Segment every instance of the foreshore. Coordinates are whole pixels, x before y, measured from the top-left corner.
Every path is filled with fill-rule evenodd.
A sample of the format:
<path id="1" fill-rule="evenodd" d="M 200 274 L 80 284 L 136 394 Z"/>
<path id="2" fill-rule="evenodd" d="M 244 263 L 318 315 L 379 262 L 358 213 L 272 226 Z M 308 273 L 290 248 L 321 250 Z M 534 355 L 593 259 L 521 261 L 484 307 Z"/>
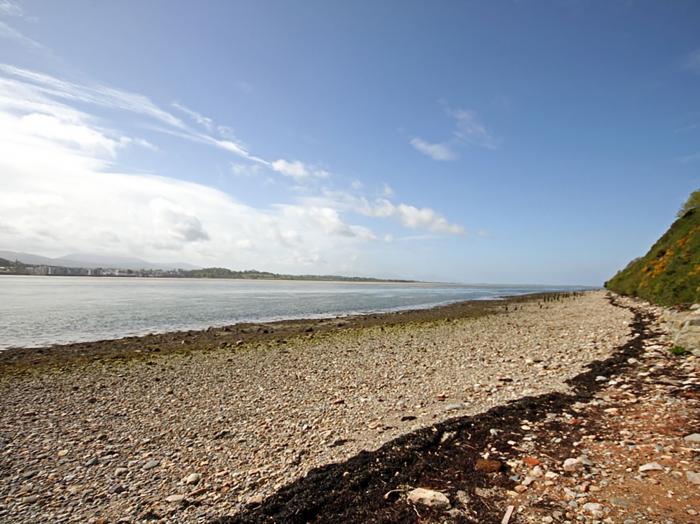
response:
<path id="1" fill-rule="evenodd" d="M 430 310 L 316 321 L 295 321 L 214 329 L 203 332 L 176 333 L 35 350 L 13 350 L 0 355 L 0 519 L 12 522 L 138 522 L 150 519 L 171 522 L 201 522 L 245 511 L 319 466 L 344 461 L 365 450 L 372 451 L 398 437 L 454 418 L 477 414 L 522 397 L 570 391 L 568 380 L 581 373 L 592 361 L 608 358 L 633 337 L 633 313 L 614 304 L 599 290 L 565 297 L 531 296 L 502 301 L 462 303 Z"/>
<path id="2" fill-rule="evenodd" d="M 41 368 L 54 365 L 83 365 L 93 361 L 143 359 L 154 353 L 161 355 L 173 353 L 181 354 L 250 345 L 259 345 L 271 343 L 284 343 L 286 338 L 300 336 L 311 338 L 319 334 L 364 327 L 402 325 L 460 318 L 472 318 L 507 310 L 523 302 L 535 300 L 553 300 L 574 295 L 580 292 L 550 292 L 511 296 L 503 299 L 462 301 L 433 307 L 313 319 L 295 319 L 266 322 L 240 323 L 198 330 L 173 331 L 129 336 L 113 339 L 52 345 L 47 347 L 9 348 L 0 350 L 0 373 Z"/>

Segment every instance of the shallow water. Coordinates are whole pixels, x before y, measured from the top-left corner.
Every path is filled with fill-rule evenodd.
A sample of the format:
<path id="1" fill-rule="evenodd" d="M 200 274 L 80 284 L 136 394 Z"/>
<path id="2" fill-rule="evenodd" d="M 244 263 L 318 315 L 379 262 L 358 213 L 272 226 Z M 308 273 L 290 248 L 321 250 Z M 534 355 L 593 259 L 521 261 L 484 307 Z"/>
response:
<path id="1" fill-rule="evenodd" d="M 580 289 L 572 287 L 520 286 L 477 286 L 442 284 L 368 283 L 202 279 L 177 279 L 2 276 L 0 280 L 0 349 L 11 347 L 35 347 L 53 344 L 118 338 L 130 335 L 203 328 L 249 321 L 265 321 L 296 318 L 316 318 L 357 313 L 422 308 L 464 300 L 488 299 L 533 292 Z"/>

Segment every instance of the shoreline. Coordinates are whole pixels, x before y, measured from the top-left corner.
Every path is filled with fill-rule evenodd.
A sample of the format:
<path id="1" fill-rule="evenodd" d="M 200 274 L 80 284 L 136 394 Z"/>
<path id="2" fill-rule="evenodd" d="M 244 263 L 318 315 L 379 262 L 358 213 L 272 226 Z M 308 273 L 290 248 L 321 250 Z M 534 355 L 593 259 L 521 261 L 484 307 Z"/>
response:
<path id="1" fill-rule="evenodd" d="M 451 319 L 472 318 L 507 311 L 508 306 L 536 300 L 545 301 L 595 292 L 595 290 L 558 291 L 538 292 L 485 299 L 463 300 L 422 307 L 409 306 L 405 308 L 383 311 L 311 318 L 307 317 L 255 322 L 242 322 L 224 325 L 216 325 L 198 329 L 187 329 L 122 336 L 124 337 L 26 347 L 10 347 L 0 350 L 0 373 L 12 369 L 50 365 L 61 365 L 106 359 L 126 360 L 143 358 L 153 353 L 161 354 L 229 348 L 233 344 L 237 346 L 252 343 L 267 343 L 291 337 L 305 336 L 311 338 L 316 334 L 323 334 L 344 329 L 363 328 L 381 325 L 390 326 L 401 324 L 431 322 Z"/>
<path id="2" fill-rule="evenodd" d="M 610 303 L 633 312 L 630 337 L 606 358 L 591 361 L 583 372 L 566 380 L 570 390 L 523 397 L 473 415 L 454 418 L 398 436 L 378 449 L 352 456 L 348 460 L 319 467 L 260 501 L 252 501 L 236 512 L 218 517 L 210 524 L 235 524 L 327 522 L 368 523 L 393 522 L 527 523 L 584 522 L 691 522 L 700 512 L 700 492 L 693 492 L 700 481 L 697 465 L 700 437 L 696 432 L 700 421 L 700 359 L 691 355 L 685 357 L 673 356 L 670 332 L 663 322 L 661 308 L 625 297 L 610 295 Z M 444 499 L 447 505 L 413 500 L 411 492 L 418 487 Z"/>
<path id="3" fill-rule="evenodd" d="M 461 305 L 463 317 L 431 311 L 429 319 L 395 315 L 391 326 L 385 319 L 364 319 L 375 324 L 345 330 L 333 325 L 325 332 L 295 330 L 299 335 L 280 339 L 278 332 L 263 334 L 273 338 L 197 351 L 168 352 L 150 351 L 139 359 L 87 358 L 78 365 L 30 366 L 21 373 L 0 373 L 0 469 L 17 473 L 0 478 L 0 514 L 17 523 L 130 521 L 206 522 L 222 516 L 239 514 L 320 468 L 370 454 L 400 437 L 463 416 L 470 416 L 532 396 L 570 391 L 566 381 L 582 372 L 593 361 L 607 358 L 630 338 L 631 312 L 609 305 L 602 291 L 553 300 L 520 297 L 484 311 L 483 304 Z M 238 336 L 220 332 L 219 341 Z"/>

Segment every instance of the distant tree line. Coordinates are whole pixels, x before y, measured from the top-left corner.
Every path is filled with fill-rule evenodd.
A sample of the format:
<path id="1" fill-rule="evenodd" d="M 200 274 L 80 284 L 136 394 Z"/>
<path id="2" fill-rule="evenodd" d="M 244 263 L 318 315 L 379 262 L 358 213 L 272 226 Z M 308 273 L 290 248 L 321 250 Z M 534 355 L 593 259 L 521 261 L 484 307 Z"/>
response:
<path id="1" fill-rule="evenodd" d="M 12 261 L 0 258 L 0 274 L 62 276 L 88 276 L 97 277 L 106 276 L 129 277 L 172 278 L 209 278 L 232 279 L 267 280 L 337 281 L 360 282 L 389 282 L 406 283 L 415 281 L 394 279 L 383 279 L 364 277 L 352 277 L 336 275 L 297 275 L 283 274 L 254 270 L 235 271 L 225 268 L 216 267 L 190 270 L 176 269 L 171 270 L 153 269 L 90 268 L 24 264 L 18 260 Z"/>

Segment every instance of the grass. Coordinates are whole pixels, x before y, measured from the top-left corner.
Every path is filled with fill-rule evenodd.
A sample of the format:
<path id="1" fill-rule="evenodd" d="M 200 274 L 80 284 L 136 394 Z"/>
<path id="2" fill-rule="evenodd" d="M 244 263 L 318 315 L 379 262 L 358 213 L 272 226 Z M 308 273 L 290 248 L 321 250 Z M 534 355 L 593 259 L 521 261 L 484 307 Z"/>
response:
<path id="1" fill-rule="evenodd" d="M 661 305 L 668 306 L 696 303 L 700 302 L 700 208 L 696 207 L 688 210 L 670 226 L 668 230 L 651 248 L 646 255 L 633 261 L 605 284 L 607 288 L 618 293 L 641 298 Z"/>
<path id="2" fill-rule="evenodd" d="M 687 354 L 688 352 L 686 349 L 680 346 L 675 346 L 671 348 L 670 347 L 669 352 L 672 354 L 676 356 L 683 356 Z"/>

